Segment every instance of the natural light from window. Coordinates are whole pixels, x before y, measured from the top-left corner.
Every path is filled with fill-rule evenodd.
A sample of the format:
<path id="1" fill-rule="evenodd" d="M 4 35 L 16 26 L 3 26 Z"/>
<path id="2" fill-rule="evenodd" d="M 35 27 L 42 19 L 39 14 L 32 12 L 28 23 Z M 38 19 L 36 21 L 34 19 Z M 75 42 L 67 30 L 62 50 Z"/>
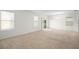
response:
<path id="1" fill-rule="evenodd" d="M 35 28 L 38 24 L 38 16 L 34 16 L 34 26 Z"/>
<path id="2" fill-rule="evenodd" d="M 0 21 L 0 29 L 1 31 L 13 29 L 14 27 L 14 13 L 5 11 L 1 11 L 0 16 L 1 14 Z"/>

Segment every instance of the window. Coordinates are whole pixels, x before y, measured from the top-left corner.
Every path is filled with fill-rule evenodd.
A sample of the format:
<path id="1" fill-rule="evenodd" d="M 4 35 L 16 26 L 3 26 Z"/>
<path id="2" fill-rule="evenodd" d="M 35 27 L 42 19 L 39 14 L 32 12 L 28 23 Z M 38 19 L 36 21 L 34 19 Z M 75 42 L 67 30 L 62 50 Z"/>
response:
<path id="1" fill-rule="evenodd" d="M 66 26 L 73 26 L 73 21 L 72 17 L 67 17 L 65 22 Z"/>
<path id="2" fill-rule="evenodd" d="M 1 31 L 6 30 L 13 29 L 14 27 L 14 13 L 5 11 L 1 11 L 0 16 L 1 14 L 0 21 L 0 29 Z"/>
<path id="3" fill-rule="evenodd" d="M 34 26 L 35 28 L 38 24 L 38 16 L 34 16 Z"/>

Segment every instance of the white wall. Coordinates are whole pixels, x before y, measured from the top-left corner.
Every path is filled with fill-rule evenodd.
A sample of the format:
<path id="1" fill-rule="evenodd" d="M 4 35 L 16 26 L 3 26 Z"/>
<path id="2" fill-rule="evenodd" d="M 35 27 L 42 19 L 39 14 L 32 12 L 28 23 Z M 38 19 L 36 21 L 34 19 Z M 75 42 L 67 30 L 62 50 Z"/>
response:
<path id="1" fill-rule="evenodd" d="M 65 14 L 55 15 L 49 16 L 49 28 L 52 29 L 58 29 L 65 30 L 78 32 L 78 20 L 76 14 L 72 13 L 70 14 Z M 66 17 L 73 17 L 71 18 L 73 22 L 73 26 L 68 26 L 64 25 L 67 23 L 65 23 L 66 21 Z"/>
<path id="2" fill-rule="evenodd" d="M 55 15 L 53 16 L 49 16 L 49 28 L 54 29 L 64 29 L 64 16 L 62 15 Z"/>
<path id="3" fill-rule="evenodd" d="M 30 11 L 22 11 L 16 10 L 14 11 L 8 11 L 11 12 L 15 13 L 15 28 L 11 30 L 1 31 L 0 32 L 0 39 L 6 38 L 14 36 L 23 34 L 31 32 L 38 31 L 41 29 L 40 24 L 41 26 L 40 22 L 39 22 L 37 27 L 32 26 L 34 25 L 34 19 L 33 21 L 34 17 L 35 16 L 39 16 L 39 20 L 40 19 L 40 15 L 37 14 Z"/>
<path id="4" fill-rule="evenodd" d="M 78 33 L 79 31 L 79 10 L 77 14 L 77 18 L 78 28 Z"/>

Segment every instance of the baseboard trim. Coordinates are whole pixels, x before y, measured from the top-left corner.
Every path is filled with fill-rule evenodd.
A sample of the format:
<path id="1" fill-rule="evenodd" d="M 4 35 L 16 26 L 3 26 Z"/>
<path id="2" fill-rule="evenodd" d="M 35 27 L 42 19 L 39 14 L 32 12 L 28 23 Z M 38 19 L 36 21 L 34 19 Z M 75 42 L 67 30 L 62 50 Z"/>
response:
<path id="1" fill-rule="evenodd" d="M 40 31 L 42 30 L 36 30 L 38 31 L 27 32 L 29 33 L 25 32 L 27 33 L 22 33 L 10 36 L 2 38 L 0 40 L 7 39 L 8 39 L 20 36 L 29 34 Z"/>

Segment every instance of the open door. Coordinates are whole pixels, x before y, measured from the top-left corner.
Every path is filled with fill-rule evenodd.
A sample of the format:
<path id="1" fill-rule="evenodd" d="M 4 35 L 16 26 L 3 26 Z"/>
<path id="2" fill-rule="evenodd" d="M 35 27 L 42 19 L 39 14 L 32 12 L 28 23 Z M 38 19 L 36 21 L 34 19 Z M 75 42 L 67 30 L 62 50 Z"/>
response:
<path id="1" fill-rule="evenodd" d="M 42 30 L 45 29 L 49 28 L 48 27 L 48 19 L 46 18 L 41 18 L 41 26 Z"/>

